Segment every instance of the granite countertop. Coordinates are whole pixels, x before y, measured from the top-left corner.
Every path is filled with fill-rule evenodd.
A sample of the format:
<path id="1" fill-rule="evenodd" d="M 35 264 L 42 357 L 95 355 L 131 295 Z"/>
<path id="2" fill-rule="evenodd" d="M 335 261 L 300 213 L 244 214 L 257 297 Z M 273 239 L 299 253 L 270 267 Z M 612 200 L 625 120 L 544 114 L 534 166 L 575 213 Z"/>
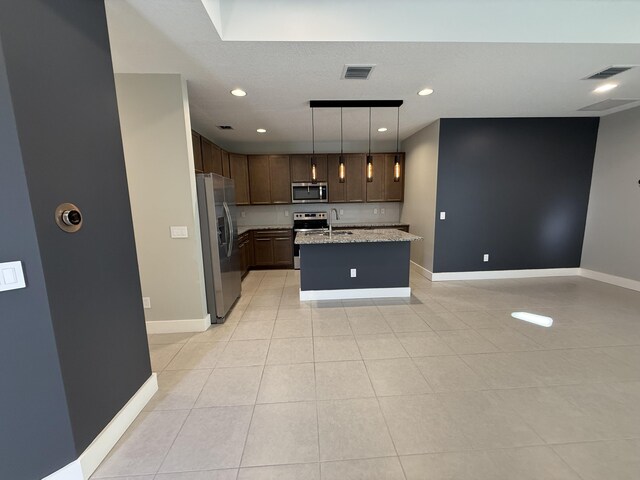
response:
<path id="1" fill-rule="evenodd" d="M 338 233 L 334 231 L 332 236 L 315 233 L 298 233 L 295 238 L 295 243 L 300 245 L 321 244 L 352 243 L 400 242 L 406 242 L 422 240 L 422 237 L 411 234 L 395 229 L 374 229 L 372 230 L 354 230 L 351 235 Z"/>
<path id="2" fill-rule="evenodd" d="M 336 223 L 332 224 L 334 228 L 350 228 L 377 227 L 381 228 L 394 227 L 399 227 L 404 226 L 409 227 L 409 224 L 400 222 L 389 222 L 367 223 Z"/>
<path id="3" fill-rule="evenodd" d="M 237 228 L 238 236 L 248 231 L 253 230 L 289 230 L 293 228 L 291 225 L 250 225 L 246 226 L 238 226 Z"/>

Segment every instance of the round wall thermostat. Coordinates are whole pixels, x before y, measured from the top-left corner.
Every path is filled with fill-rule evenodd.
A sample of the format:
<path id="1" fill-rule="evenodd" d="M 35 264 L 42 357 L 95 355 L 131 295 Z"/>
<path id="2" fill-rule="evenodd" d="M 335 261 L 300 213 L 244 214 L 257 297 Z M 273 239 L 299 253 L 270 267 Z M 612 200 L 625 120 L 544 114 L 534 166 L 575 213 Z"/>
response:
<path id="1" fill-rule="evenodd" d="M 55 215 L 55 221 L 59 228 L 68 233 L 75 233 L 82 227 L 83 219 L 81 212 L 74 204 L 68 203 L 63 203 L 56 208 Z"/>

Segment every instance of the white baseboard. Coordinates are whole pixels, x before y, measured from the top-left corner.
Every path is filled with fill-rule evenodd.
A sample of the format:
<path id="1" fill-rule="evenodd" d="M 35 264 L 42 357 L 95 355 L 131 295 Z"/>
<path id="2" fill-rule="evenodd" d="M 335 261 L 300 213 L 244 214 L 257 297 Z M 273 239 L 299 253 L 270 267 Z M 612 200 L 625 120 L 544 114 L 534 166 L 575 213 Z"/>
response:
<path id="1" fill-rule="evenodd" d="M 432 280 L 432 272 L 413 261 L 410 261 L 411 265 L 411 269 L 412 268 L 418 273 L 426 278 L 430 280 Z"/>
<path id="2" fill-rule="evenodd" d="M 514 270 L 488 271 L 452 272 L 432 273 L 432 281 L 450 281 L 473 280 L 498 279 L 511 279 L 532 278 L 549 277 L 572 276 L 580 276 L 580 268 L 559 268 L 555 269 L 536 269 Z"/>
<path id="3" fill-rule="evenodd" d="M 152 397 L 158 389 L 157 376 L 154 372 L 85 450 L 78 459 L 48 476 L 44 480 L 88 480 L 128 428 Z"/>
<path id="4" fill-rule="evenodd" d="M 75 460 L 75 461 L 69 464 L 44 478 L 43 480 L 85 480 L 80 462 L 79 460 Z"/>
<path id="5" fill-rule="evenodd" d="M 145 322 L 148 334 L 177 333 L 198 332 L 202 332 L 208 329 L 211 324 L 210 316 L 208 313 L 207 316 L 201 319 L 168 320 L 149 321 Z"/>
<path id="6" fill-rule="evenodd" d="M 411 297 L 411 287 L 395 287 L 393 288 L 378 288 L 356 289 L 317 290 L 300 291 L 300 301 L 321 300 L 334 300 L 349 299 L 372 298 L 405 297 Z"/>
<path id="7" fill-rule="evenodd" d="M 626 278 L 603 273 L 587 269 L 581 268 L 581 276 L 606 283 L 625 288 L 637 291 L 640 291 L 640 281 L 638 281 Z"/>

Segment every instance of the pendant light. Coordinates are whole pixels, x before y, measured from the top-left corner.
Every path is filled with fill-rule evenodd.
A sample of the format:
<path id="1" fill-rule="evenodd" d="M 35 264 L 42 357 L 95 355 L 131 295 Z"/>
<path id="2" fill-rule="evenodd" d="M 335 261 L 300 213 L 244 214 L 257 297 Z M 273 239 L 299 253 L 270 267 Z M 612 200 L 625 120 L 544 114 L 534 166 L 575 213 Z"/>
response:
<path id="1" fill-rule="evenodd" d="M 314 108 L 312 108 L 312 146 L 311 169 L 311 179 L 312 183 L 317 183 L 317 177 L 315 157 L 315 135 L 314 112 Z"/>
<path id="2" fill-rule="evenodd" d="M 341 149 L 340 150 L 338 172 L 339 183 L 344 183 L 346 178 L 345 171 L 345 165 L 343 151 L 343 109 L 341 106 L 340 111 L 340 145 Z"/>
<path id="3" fill-rule="evenodd" d="M 400 170 L 400 165 L 399 142 L 399 106 L 397 109 L 397 125 L 396 148 L 396 153 L 394 159 L 394 169 L 393 182 L 399 182 L 401 173 Z"/>
<path id="4" fill-rule="evenodd" d="M 366 160 L 366 182 L 373 182 L 373 160 L 371 154 L 371 107 L 369 107 L 369 129 L 368 154 Z"/>

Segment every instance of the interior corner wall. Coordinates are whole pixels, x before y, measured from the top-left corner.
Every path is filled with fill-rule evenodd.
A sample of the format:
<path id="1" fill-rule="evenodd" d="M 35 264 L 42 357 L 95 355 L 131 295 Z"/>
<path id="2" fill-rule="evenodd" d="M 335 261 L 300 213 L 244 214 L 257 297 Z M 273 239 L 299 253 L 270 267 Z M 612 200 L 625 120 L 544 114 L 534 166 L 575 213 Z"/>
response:
<path id="1" fill-rule="evenodd" d="M 146 321 L 189 320 L 203 319 L 207 314 L 197 203 L 188 101 L 185 81 L 177 74 L 116 74 L 116 85 L 119 110 L 141 283 L 143 296 L 150 298 L 151 308 L 145 310 Z M 187 226 L 189 237 L 182 239 L 170 238 L 170 226 Z"/>
<path id="2" fill-rule="evenodd" d="M 575 117 L 571 118 L 499 118 L 441 119 L 440 132 L 436 210 L 446 212 L 446 220 L 436 222 L 434 272 L 452 272 L 539 269 L 576 268 L 580 265 L 599 118 Z M 483 262 L 483 254 L 489 254 L 489 262 Z"/>
<path id="3" fill-rule="evenodd" d="M 436 200 L 440 122 L 439 119 L 403 141 L 402 148 L 405 152 L 405 184 L 404 201 L 401 213 L 401 221 L 410 225 L 410 232 L 424 238 L 421 242 L 411 242 L 411 260 L 429 271 L 433 272 L 433 264 L 436 212 Z"/>
<path id="4" fill-rule="evenodd" d="M 596 149 L 583 250 L 581 267 L 586 269 L 634 280 L 640 281 L 640 206 L 640 106 L 632 109 L 601 118 Z"/>

